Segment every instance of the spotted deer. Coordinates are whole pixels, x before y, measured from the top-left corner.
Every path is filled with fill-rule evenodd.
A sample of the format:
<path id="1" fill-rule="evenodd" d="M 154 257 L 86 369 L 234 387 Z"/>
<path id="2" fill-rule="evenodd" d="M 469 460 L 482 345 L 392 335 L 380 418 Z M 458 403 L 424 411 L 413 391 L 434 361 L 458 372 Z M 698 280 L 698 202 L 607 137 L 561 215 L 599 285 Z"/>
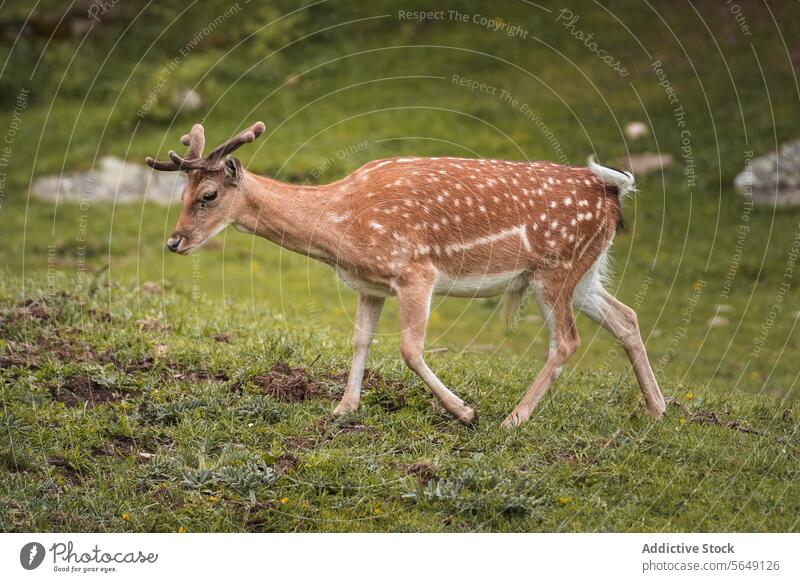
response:
<path id="1" fill-rule="evenodd" d="M 574 307 L 611 332 L 623 346 L 631 362 L 650 415 L 661 416 L 666 405 L 651 369 L 634 312 L 607 292 L 603 285 L 610 247 L 621 219 L 620 198 L 634 191 L 634 175 L 588 161 L 588 167 L 574 167 L 545 162 L 521 162 L 485 159 L 401 157 L 372 161 L 337 182 L 319 186 L 289 184 L 248 172 L 231 153 L 265 132 L 260 121 L 203 156 L 205 131 L 198 123 L 180 141 L 189 148 L 185 158 L 170 150 L 168 161 L 145 160 L 155 170 L 186 172 L 188 177 L 177 226 L 167 242 L 169 250 L 185 255 L 230 225 L 326 263 L 358 294 L 351 368 L 343 397 L 333 413 L 342 414 L 357 409 L 367 355 L 386 297 L 397 296 L 399 302 L 402 358 L 455 418 L 466 424 L 477 422 L 477 413 L 442 383 L 424 360 L 424 343 L 432 296 L 483 297 L 505 295 L 506 313 L 517 309 L 525 292 L 531 288 L 549 330 L 549 349 L 544 366 L 522 399 L 502 424 L 513 427 L 525 422 L 580 343 L 572 311 Z"/>

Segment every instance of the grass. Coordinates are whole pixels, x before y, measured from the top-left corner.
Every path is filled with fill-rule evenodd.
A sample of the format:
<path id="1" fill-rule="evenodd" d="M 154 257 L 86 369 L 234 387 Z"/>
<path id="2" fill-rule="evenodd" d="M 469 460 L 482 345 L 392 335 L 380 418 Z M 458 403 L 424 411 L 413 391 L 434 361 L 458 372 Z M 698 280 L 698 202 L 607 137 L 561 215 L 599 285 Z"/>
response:
<path id="1" fill-rule="evenodd" d="M 5 531 L 631 531 L 785 531 L 796 530 L 800 511 L 798 407 L 747 395 L 665 389 L 671 403 L 666 418 L 659 422 L 646 417 L 635 382 L 617 373 L 567 372 L 529 424 L 513 432 L 497 428 L 537 370 L 528 360 L 469 353 L 432 354 L 429 358 L 442 377 L 481 412 L 479 428 L 462 427 L 435 404 L 420 381 L 400 365 L 395 345 L 377 345 L 360 411 L 336 420 L 330 416 L 334 400 L 341 395 L 349 359 L 345 341 L 318 329 L 282 331 L 280 313 L 259 309 L 257 322 L 247 309 L 194 300 L 182 294 L 100 286 L 89 298 L 62 291 L 46 297 L 31 287 L 26 298 L 8 287 L 2 291 L 3 385 L 0 528 Z"/>
<path id="2" fill-rule="evenodd" d="M 32 176 L 90 168 L 107 153 L 136 160 L 170 150 L 199 114 L 158 110 L 140 120 L 136 114 L 167 64 L 207 21 L 210 9 L 192 5 L 166 33 L 157 13 L 130 30 L 121 17 L 80 42 L 56 35 L 50 45 L 25 35 L 9 52 L 2 82 L 0 128 L 11 127 L 13 97 L 24 86 L 32 89 L 2 177 L 0 256 L 3 312 L 0 378 L 3 388 L 0 436 L 3 530 L 525 530 L 797 530 L 797 299 L 792 253 L 800 210 L 749 206 L 731 187 L 749 149 L 759 154 L 798 134 L 797 84 L 774 21 L 789 22 L 789 2 L 746 12 L 753 37 L 743 37 L 724 4 L 700 3 L 693 10 L 651 10 L 630 0 L 607 10 L 589 2 L 575 3 L 580 25 L 632 71 L 622 80 L 549 14 L 523 3 L 495 7 L 493 15 L 528 30 L 525 40 L 453 20 L 421 24 L 398 19 L 396 5 L 330 2 L 255 35 L 259 43 L 238 45 L 236 16 L 167 76 L 164 92 L 195 85 L 206 101 L 203 116 L 210 142 L 260 118 L 268 124 L 268 135 L 239 153 L 246 167 L 294 182 L 335 180 L 370 159 L 403 154 L 478 156 L 582 162 L 593 149 L 606 161 L 630 152 L 661 151 L 677 157 L 673 168 L 638 180 L 640 192 L 625 208 L 628 227 L 616 240 L 614 293 L 636 307 L 657 377 L 674 402 L 662 423 L 646 419 L 626 359 L 606 333 L 579 317 L 583 346 L 526 428 L 510 433 L 497 428 L 541 366 L 548 338 L 533 308 L 510 334 L 497 314 L 497 301 L 435 300 L 427 345 L 449 350 L 429 355 L 433 369 L 481 413 L 482 426 L 470 431 L 447 419 L 397 357 L 397 305 L 388 302 L 370 365 L 375 374 L 358 415 L 335 422 L 328 417 L 347 368 L 355 298 L 326 268 L 256 239 L 228 231 L 192 259 L 164 253 L 178 210 L 142 205 L 46 203 L 29 196 Z M 674 110 L 651 67 L 659 59 L 686 112 L 696 183 L 688 182 Z M 256 380 L 280 364 L 299 370 L 286 380 L 311 387 L 310 399 L 288 403 Z M 453 75 L 486 83 L 530 106 L 558 140 L 559 149 L 509 100 L 453 83 Z M 653 125 L 651 137 L 627 142 L 619 126 L 640 119 Z M 83 407 L 89 389 L 107 401 Z M 729 325 L 708 327 L 720 308 Z M 472 14 L 466 2 L 445 6 Z"/>

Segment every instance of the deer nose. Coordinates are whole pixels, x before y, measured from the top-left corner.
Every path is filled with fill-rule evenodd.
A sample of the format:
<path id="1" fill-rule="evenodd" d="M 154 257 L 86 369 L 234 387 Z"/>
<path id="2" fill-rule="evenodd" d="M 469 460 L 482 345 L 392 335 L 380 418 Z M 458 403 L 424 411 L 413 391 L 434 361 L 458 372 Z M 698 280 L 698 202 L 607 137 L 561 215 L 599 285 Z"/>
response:
<path id="1" fill-rule="evenodd" d="M 169 250 L 173 252 L 177 252 L 179 246 L 183 239 L 183 236 L 179 234 L 173 234 L 168 240 L 166 244 Z"/>

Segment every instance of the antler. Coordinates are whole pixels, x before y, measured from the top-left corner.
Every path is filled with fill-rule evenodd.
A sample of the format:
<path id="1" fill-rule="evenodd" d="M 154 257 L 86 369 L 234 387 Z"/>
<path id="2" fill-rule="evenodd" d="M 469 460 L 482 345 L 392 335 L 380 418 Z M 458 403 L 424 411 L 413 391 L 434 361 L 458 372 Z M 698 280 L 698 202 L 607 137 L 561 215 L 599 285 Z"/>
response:
<path id="1" fill-rule="evenodd" d="M 198 158 L 202 156 L 205 144 L 204 127 L 200 124 L 195 124 L 189 133 L 181 137 L 181 143 L 186 146 L 190 146 L 187 152 L 187 158 Z"/>
<path id="2" fill-rule="evenodd" d="M 205 157 L 201 157 L 205 143 L 204 130 L 201 124 L 195 124 L 190 133 L 183 136 L 180 141 L 189 147 L 186 158 L 180 157 L 176 152 L 171 150 L 168 154 L 171 161 L 157 161 L 149 157 L 145 159 L 146 163 L 156 170 L 168 171 L 187 170 L 215 170 L 219 168 L 221 160 L 228 154 L 242 146 L 253 141 L 265 131 L 265 124 L 259 121 L 215 148 L 212 152 Z"/>

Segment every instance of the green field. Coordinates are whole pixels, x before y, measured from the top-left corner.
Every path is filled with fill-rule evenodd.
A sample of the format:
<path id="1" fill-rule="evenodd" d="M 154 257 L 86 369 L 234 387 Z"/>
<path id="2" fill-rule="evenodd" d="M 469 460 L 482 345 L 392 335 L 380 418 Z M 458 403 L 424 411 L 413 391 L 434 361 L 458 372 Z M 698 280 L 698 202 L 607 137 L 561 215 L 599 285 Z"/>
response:
<path id="1" fill-rule="evenodd" d="M 48 33 L 46 13 L 64 13 L 63 3 L 48 2 L 28 20 L 39 32 L 14 39 L 30 10 L 26 2 L 2 6 L 0 20 L 14 30 L 0 53 L 0 126 L 9 148 L 1 152 L 0 305 L 0 530 L 77 531 L 469 531 L 721 530 L 796 531 L 800 512 L 798 409 L 797 255 L 800 209 L 750 205 L 731 185 L 748 158 L 798 136 L 798 85 L 789 59 L 798 41 L 785 29 L 797 5 L 775 1 L 767 11 L 744 1 L 748 35 L 723 3 L 702 2 L 672 10 L 673 3 L 581 2 L 570 9 L 581 18 L 569 30 L 554 9 L 516 1 L 479 9 L 470 2 L 447 3 L 444 18 L 423 22 L 400 15 L 426 4 L 324 2 L 302 10 L 286 2 L 234 10 L 171 70 L 168 66 L 196 35 L 236 3 L 213 1 L 203 4 L 129 2 L 84 37 Z M 449 418 L 400 360 L 396 303 L 388 301 L 373 352 L 361 410 L 337 421 L 329 415 L 344 386 L 355 297 L 327 268 L 231 229 L 191 258 L 173 255 L 163 247 L 179 209 L 147 204 L 44 202 L 29 195 L 34 176 L 90 169 L 103 155 L 162 158 L 201 116 L 211 143 L 260 119 L 268 125 L 264 137 L 237 152 L 246 168 L 292 182 L 332 182 L 373 158 L 415 154 L 583 162 L 590 152 L 612 162 L 626 153 L 657 151 L 675 156 L 673 167 L 638 179 L 639 192 L 624 206 L 627 226 L 615 242 L 613 292 L 636 309 L 654 369 L 671 406 L 662 422 L 645 417 L 641 396 L 623 354 L 606 333 L 579 316 L 582 346 L 526 426 L 513 432 L 498 428 L 542 366 L 548 336 L 534 307 L 509 331 L 494 300 L 435 299 L 428 339 L 430 367 L 481 415 L 479 428 L 464 428 Z M 202 113 L 176 112 L 162 102 L 181 86 L 195 87 L 205 102 Z M 627 68 L 624 76 L 601 60 L 575 32 L 584 32 Z M 650 137 L 627 141 L 621 126 L 634 119 L 652 126 Z M 161 100 L 139 118 L 155 86 Z M 725 325 L 708 326 L 714 316 L 725 317 Z M 494 19 L 496 30 L 475 16 Z"/>

